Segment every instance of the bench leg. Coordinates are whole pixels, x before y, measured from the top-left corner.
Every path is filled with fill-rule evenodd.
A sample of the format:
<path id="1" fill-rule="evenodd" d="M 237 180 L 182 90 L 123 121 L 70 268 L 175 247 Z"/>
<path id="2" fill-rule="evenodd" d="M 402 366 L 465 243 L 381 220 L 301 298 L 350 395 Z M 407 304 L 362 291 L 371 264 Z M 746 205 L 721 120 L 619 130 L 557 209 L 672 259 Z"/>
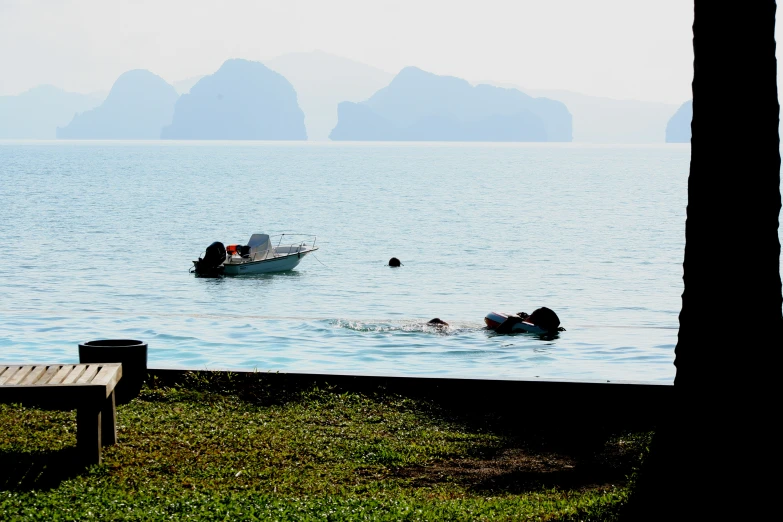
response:
<path id="1" fill-rule="evenodd" d="M 101 414 L 101 429 L 102 445 L 106 446 L 109 445 L 116 444 L 117 440 L 116 421 L 115 395 L 113 391 L 105 400 Z"/>
<path id="2" fill-rule="evenodd" d="M 100 406 L 93 405 L 85 405 L 77 408 L 77 450 L 85 464 L 96 464 L 101 462 L 101 431 L 102 423 Z"/>

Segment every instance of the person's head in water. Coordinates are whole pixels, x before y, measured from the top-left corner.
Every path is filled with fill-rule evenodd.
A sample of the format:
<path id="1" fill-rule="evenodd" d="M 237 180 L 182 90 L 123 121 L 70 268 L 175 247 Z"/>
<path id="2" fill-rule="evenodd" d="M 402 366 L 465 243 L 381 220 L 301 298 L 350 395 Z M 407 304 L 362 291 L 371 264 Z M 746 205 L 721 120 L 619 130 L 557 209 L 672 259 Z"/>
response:
<path id="1" fill-rule="evenodd" d="M 391 267 L 397 267 L 401 266 L 401 263 L 399 259 L 395 257 L 393 257 L 389 260 L 388 265 Z"/>
<path id="2" fill-rule="evenodd" d="M 525 321 L 532 323 L 550 332 L 557 332 L 560 325 L 560 321 L 556 313 L 550 309 L 545 307 L 542 307 L 537 309 L 528 316 Z"/>
<path id="3" fill-rule="evenodd" d="M 445 327 L 449 326 L 449 324 L 439 318 L 434 318 L 427 322 L 429 323 L 426 324 L 431 325 L 437 327 Z"/>

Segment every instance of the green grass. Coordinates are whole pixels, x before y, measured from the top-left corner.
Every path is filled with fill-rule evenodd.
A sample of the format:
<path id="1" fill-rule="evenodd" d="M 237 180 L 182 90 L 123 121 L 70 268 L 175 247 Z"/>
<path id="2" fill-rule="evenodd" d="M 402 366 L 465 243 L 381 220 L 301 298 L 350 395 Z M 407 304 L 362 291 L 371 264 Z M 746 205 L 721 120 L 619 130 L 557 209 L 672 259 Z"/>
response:
<path id="1" fill-rule="evenodd" d="M 0 511 L 4 520 L 489 520 L 614 520 L 628 496 L 628 477 L 645 452 L 650 433 L 610 434 L 588 451 L 548 446 L 539 439 L 494 428 L 492 423 L 458 416 L 424 401 L 379 392 L 362 394 L 325 389 L 284 390 L 268 386 L 261 375 L 246 377 L 200 372 L 185 375 L 177 382 L 151 382 L 137 399 L 117 409 L 119 444 L 104 448 L 103 463 L 78 472 L 69 464 L 75 444 L 75 413 L 53 412 L 0 404 Z"/>

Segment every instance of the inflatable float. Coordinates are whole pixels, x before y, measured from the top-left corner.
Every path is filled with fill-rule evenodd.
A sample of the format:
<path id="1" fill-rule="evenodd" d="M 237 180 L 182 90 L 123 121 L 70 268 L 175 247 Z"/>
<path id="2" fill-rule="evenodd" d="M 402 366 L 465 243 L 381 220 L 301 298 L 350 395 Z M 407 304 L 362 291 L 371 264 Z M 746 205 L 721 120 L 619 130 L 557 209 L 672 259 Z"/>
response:
<path id="1" fill-rule="evenodd" d="M 511 329 L 511 332 L 516 333 L 527 333 L 546 334 L 548 331 L 532 323 L 523 320 L 514 324 Z M 489 329 L 494 330 L 510 316 L 514 316 L 517 314 L 512 314 L 496 312 L 489 312 L 484 319 L 486 325 Z"/>

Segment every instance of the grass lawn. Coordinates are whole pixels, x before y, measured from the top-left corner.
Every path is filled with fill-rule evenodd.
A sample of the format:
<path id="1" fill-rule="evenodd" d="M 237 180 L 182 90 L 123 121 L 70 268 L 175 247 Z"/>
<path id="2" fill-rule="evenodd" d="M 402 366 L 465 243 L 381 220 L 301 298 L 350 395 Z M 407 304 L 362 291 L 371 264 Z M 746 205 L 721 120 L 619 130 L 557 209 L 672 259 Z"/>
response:
<path id="1" fill-rule="evenodd" d="M 175 379 L 150 379 L 139 397 L 117 409 L 119 444 L 104 448 L 103 463 L 81 470 L 72 465 L 75 443 L 75 413 L 38 410 L 0 404 L 0 517 L 4 520 L 434 520 L 615 520 L 629 493 L 629 479 L 645 453 L 651 437 L 651 432 L 591 432 L 578 425 L 552 433 L 535 426 L 512 429 L 491 414 L 465 414 L 422 399 L 413 399 L 379 389 L 373 392 L 351 392 L 324 385 L 282 389 L 266 382 L 262 374 L 244 376 L 216 372 L 183 372 Z"/>

